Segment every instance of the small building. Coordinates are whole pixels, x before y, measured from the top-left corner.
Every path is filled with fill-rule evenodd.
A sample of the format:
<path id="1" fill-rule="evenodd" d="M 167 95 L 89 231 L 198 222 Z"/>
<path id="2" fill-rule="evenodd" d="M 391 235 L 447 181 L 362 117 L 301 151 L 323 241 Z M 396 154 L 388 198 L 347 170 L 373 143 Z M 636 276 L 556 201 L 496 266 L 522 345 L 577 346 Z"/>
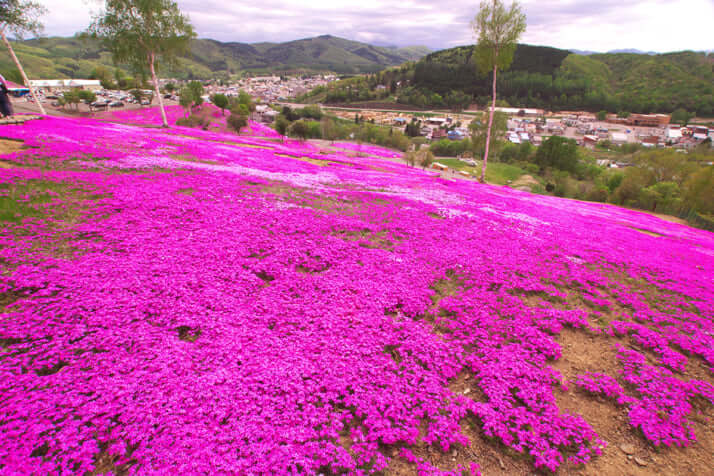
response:
<path id="1" fill-rule="evenodd" d="M 665 138 L 670 141 L 674 141 L 679 140 L 682 138 L 682 130 L 680 127 L 674 126 L 670 126 L 666 129 L 665 134 Z"/>
<path id="2" fill-rule="evenodd" d="M 632 114 L 626 119 L 625 123 L 632 126 L 653 127 L 666 127 L 670 122 L 671 116 L 663 114 Z"/>
<path id="3" fill-rule="evenodd" d="M 617 132 L 612 132 L 610 135 L 610 139 L 612 143 L 619 145 L 622 145 L 628 142 L 628 138 L 626 134 L 625 133 Z"/>
<path id="4" fill-rule="evenodd" d="M 425 123 L 428 125 L 435 126 L 440 126 L 444 125 L 447 121 L 445 118 L 431 117 L 426 119 Z"/>
<path id="5" fill-rule="evenodd" d="M 445 165 L 438 162 L 434 162 L 431 167 L 431 168 L 436 169 L 441 171 L 445 171 L 448 170 L 448 166 Z"/>
<path id="6" fill-rule="evenodd" d="M 522 117 L 527 116 L 538 116 L 543 115 L 545 111 L 541 109 L 525 108 L 496 107 L 495 110 L 509 115 L 517 115 Z"/>
<path id="7" fill-rule="evenodd" d="M 586 147 L 590 148 L 594 148 L 600 140 L 597 136 L 593 135 L 585 135 L 583 138 L 583 145 Z"/>
<path id="8" fill-rule="evenodd" d="M 261 122 L 268 124 L 273 123 L 279 114 L 277 111 L 270 109 L 261 114 Z"/>
<path id="9" fill-rule="evenodd" d="M 645 147 L 651 148 L 656 147 L 658 146 L 660 142 L 660 138 L 657 136 L 649 136 L 642 139 L 642 145 Z"/>
<path id="10" fill-rule="evenodd" d="M 58 80 L 30 80 L 30 85 L 35 88 L 42 91 L 49 91 L 57 89 L 59 90 L 80 89 L 84 89 L 94 91 L 103 89 L 99 80 L 75 79 L 60 79 Z"/>

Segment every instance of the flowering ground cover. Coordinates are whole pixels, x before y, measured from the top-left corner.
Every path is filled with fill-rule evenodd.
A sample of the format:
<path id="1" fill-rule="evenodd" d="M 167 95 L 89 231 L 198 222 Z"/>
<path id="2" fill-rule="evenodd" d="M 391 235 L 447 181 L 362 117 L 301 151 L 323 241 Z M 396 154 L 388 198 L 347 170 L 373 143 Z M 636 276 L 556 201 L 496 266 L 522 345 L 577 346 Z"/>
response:
<path id="1" fill-rule="evenodd" d="M 143 108 L 139 109 L 132 109 L 110 110 L 94 114 L 95 119 L 144 126 L 162 126 L 161 116 L 157 112 L 157 108 Z M 216 132 L 229 132 L 226 119 L 230 113 L 224 112 L 212 104 L 203 104 L 200 108 L 194 108 L 193 114 L 202 117 L 208 121 L 207 129 Z M 276 131 L 265 125 L 251 120 L 248 125 L 241 133 L 246 135 L 270 138 L 281 138 Z M 180 106 L 166 106 L 166 113 L 169 124 L 175 125 L 177 120 L 186 117 L 186 111 Z"/>
<path id="2" fill-rule="evenodd" d="M 125 118 L 131 125 L 85 119 L 47 118 L 1 129 L 8 153 L 0 155 L 0 465 L 2 474 L 207 474 L 527 474 L 535 470 L 565 474 L 705 473 L 711 467 L 714 390 L 714 235 L 624 209 L 541 196 L 464 181 L 452 181 L 376 157 L 390 152 L 349 145 L 323 149 L 312 144 L 184 128 L 146 128 L 156 120 L 156 110 Z"/>

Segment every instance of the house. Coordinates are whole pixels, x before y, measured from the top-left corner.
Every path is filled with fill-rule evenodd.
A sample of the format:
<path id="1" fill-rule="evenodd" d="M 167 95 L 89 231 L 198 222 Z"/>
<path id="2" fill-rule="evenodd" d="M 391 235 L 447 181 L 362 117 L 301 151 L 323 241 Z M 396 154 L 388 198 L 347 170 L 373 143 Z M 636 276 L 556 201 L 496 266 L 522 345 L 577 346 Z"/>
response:
<path id="1" fill-rule="evenodd" d="M 649 148 L 653 148 L 658 146 L 660 142 L 660 138 L 657 136 L 649 136 L 642 139 L 642 145 L 645 147 Z"/>
<path id="2" fill-rule="evenodd" d="M 665 134 L 665 139 L 669 141 L 677 141 L 681 139 L 682 137 L 682 130 L 680 127 L 674 126 L 670 126 L 666 129 Z"/>
<path id="3" fill-rule="evenodd" d="M 431 117 L 426 119 L 425 123 L 428 125 L 435 126 L 440 126 L 444 125 L 447 121 L 445 118 Z"/>
<path id="4" fill-rule="evenodd" d="M 434 162 L 431 167 L 431 168 L 436 169 L 441 171 L 445 171 L 448 170 L 448 166 L 445 165 L 438 162 Z"/>
<path id="5" fill-rule="evenodd" d="M 632 114 L 626 119 L 625 123 L 632 126 L 655 127 L 666 127 L 670 122 L 671 116 L 663 114 L 651 114 L 647 115 L 643 114 Z"/>
<path id="6" fill-rule="evenodd" d="M 688 126 L 688 127 L 691 131 L 693 136 L 698 134 L 700 135 L 704 135 L 704 136 L 708 135 L 709 130 L 708 127 L 702 126 Z"/>
<path id="7" fill-rule="evenodd" d="M 626 134 L 625 133 L 617 132 L 613 132 L 610 134 L 610 138 L 611 142 L 617 145 L 622 145 L 628 142 L 628 138 Z"/>
<path id="8" fill-rule="evenodd" d="M 598 136 L 592 135 L 585 135 L 583 138 L 583 145 L 586 147 L 590 148 L 594 148 L 600 140 Z"/>
<path id="9" fill-rule="evenodd" d="M 276 118 L 279 114 L 277 111 L 270 109 L 261 114 L 261 122 L 268 124 L 274 122 Z"/>

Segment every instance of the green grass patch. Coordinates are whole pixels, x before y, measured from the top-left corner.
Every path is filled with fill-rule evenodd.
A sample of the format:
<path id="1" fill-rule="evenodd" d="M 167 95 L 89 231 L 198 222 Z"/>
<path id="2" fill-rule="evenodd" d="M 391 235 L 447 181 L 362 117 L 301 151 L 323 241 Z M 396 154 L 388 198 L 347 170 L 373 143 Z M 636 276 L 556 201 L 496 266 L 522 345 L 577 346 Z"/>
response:
<path id="1" fill-rule="evenodd" d="M 526 173 L 523 169 L 514 165 L 497 162 L 490 162 L 487 167 L 486 178 L 486 182 L 501 185 L 505 185 L 510 181 L 514 181 Z M 481 170 L 481 161 L 476 161 L 477 167 L 470 166 L 458 159 L 454 158 L 438 158 L 436 161 L 456 170 L 465 171 L 475 176 L 480 176 Z"/>
<path id="2" fill-rule="evenodd" d="M 0 184 L 0 223 L 12 223 L 19 224 L 26 218 L 39 218 L 46 217 L 53 213 L 45 206 L 55 200 L 74 200 L 78 196 L 87 194 L 65 183 L 40 180 L 28 180 L 12 184 L 4 183 Z M 62 216 L 56 218 L 65 221 L 70 221 L 75 213 L 70 209 L 62 212 Z"/>

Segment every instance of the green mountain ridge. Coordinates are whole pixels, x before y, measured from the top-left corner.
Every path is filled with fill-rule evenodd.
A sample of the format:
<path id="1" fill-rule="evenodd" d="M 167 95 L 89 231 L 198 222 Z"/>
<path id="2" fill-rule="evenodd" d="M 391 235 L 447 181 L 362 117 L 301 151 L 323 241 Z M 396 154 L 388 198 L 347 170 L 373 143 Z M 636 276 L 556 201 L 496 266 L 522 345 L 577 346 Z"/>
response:
<path id="1" fill-rule="evenodd" d="M 515 107 L 531 107 L 555 110 L 579 109 L 599 111 L 642 113 L 671 112 L 680 108 L 708 117 L 714 116 L 714 54 L 698 53 L 689 51 L 654 55 L 645 55 L 633 53 L 616 53 L 581 55 L 557 48 L 527 45 L 518 45 L 510 70 L 498 73 L 498 98 Z M 462 46 L 432 53 L 417 61 L 381 72 L 364 81 L 353 80 L 336 83 L 306 96 L 305 100 L 334 103 L 375 99 L 385 100 L 384 93 L 375 89 L 379 84 L 388 86 L 398 102 L 423 108 L 445 107 L 472 101 L 483 106 L 490 102 L 492 74 L 478 71 L 473 56 L 474 46 Z"/>
<path id="2" fill-rule="evenodd" d="M 580 55 L 553 48 L 525 45 L 518 45 L 511 68 L 499 74 L 499 96 L 514 106 L 522 107 L 569 108 L 637 112 L 671 112 L 679 107 L 707 116 L 714 114 L 714 55 L 689 51 L 652 55 L 629 53 L 615 53 Z M 490 93 L 490 77 L 478 72 L 472 57 L 473 47 L 462 47 L 430 54 L 415 64 L 410 84 L 417 89 L 424 89 L 444 95 L 453 90 L 460 90 L 472 95 L 479 102 L 485 102 Z M 447 89 L 440 78 L 449 77 Z"/>
<path id="3" fill-rule="evenodd" d="M 271 43 L 267 42 L 251 44 L 232 42 L 225 43 L 209 39 L 197 39 L 192 41 L 190 53 L 179 59 L 178 65 L 162 69 L 162 76 L 170 76 L 182 79 L 208 79 L 220 74 L 233 74 L 241 72 L 261 73 L 322 72 L 335 72 L 341 74 L 355 74 L 376 72 L 388 67 L 419 59 L 430 51 L 424 47 L 390 48 L 376 46 L 326 35 L 282 43 Z M 15 43 L 14 47 L 19 58 L 31 78 L 88 78 L 98 66 L 114 67 L 109 53 L 95 40 L 76 36 L 67 38 L 59 37 L 40 38 Z M 0 55 L 0 72 L 12 79 L 20 79 L 9 55 Z"/>

